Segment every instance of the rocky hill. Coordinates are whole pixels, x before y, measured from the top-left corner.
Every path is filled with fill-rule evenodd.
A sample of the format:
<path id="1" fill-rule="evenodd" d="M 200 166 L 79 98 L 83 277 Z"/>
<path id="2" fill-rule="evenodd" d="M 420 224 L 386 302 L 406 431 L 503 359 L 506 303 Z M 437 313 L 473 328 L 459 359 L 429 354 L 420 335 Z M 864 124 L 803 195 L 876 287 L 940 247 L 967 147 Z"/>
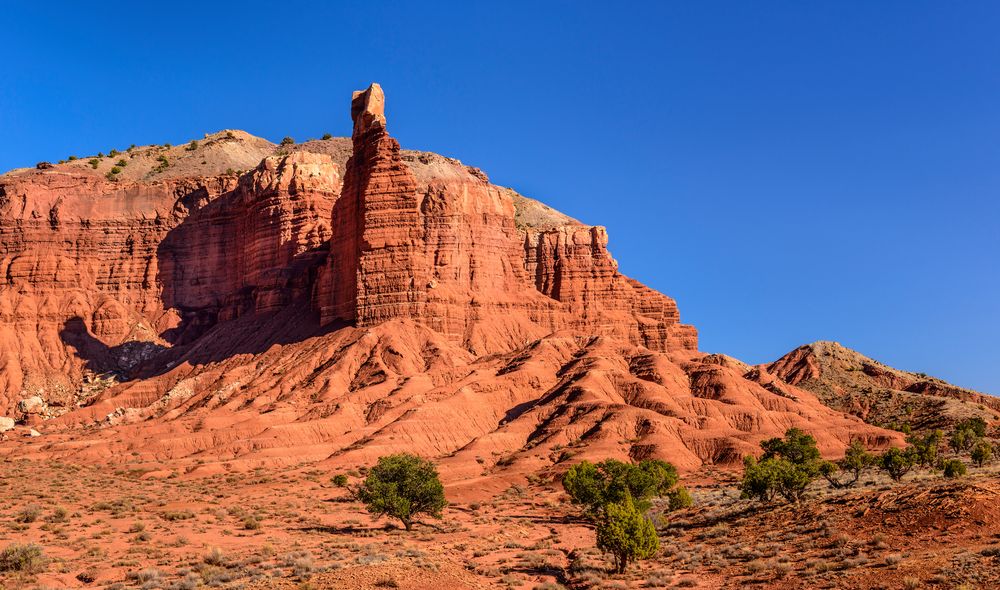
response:
<path id="1" fill-rule="evenodd" d="M 785 381 L 813 392 L 825 405 L 855 415 L 872 424 L 901 427 L 906 424 L 915 429 L 947 428 L 962 420 L 979 416 L 991 423 L 1000 418 L 1000 398 L 961 388 L 927 375 L 897 370 L 834 342 L 816 342 L 795 349 L 776 361 L 767 365 L 765 369 Z"/>
<path id="2" fill-rule="evenodd" d="M 696 329 L 681 322 L 675 301 L 619 273 L 604 227 L 585 225 L 510 189 L 493 185 L 482 171 L 434 153 L 404 151 L 388 133 L 382 90 L 376 84 L 352 98 L 353 137 L 277 145 L 238 131 L 223 131 L 182 146 L 149 146 L 7 173 L 0 180 L 0 412 L 43 434 L 37 443 L 4 448 L 7 454 L 74 457 L 91 461 L 142 460 L 154 471 L 203 473 L 306 461 L 357 467 L 393 450 L 411 450 L 437 459 L 450 486 L 475 490 L 500 489 L 524 474 L 559 470 L 581 457 L 665 457 L 683 469 L 734 464 L 760 442 L 795 425 L 815 434 L 824 453 L 836 456 L 852 438 L 877 448 L 901 442 L 900 434 L 861 421 L 883 424 L 857 385 L 847 389 L 855 402 L 842 402 L 821 354 L 792 354 L 773 364 L 753 368 L 731 358 L 698 352 Z M 921 399 L 960 398 L 939 381 L 915 379 L 890 385 Z"/>

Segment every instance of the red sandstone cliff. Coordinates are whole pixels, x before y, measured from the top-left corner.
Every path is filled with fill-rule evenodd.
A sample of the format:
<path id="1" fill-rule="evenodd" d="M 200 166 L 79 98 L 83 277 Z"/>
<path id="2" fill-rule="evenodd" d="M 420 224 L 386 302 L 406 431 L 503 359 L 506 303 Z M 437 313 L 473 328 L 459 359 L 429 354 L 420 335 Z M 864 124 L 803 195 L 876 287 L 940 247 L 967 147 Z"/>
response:
<path id="1" fill-rule="evenodd" d="M 152 461 L 193 461 L 196 454 L 243 466 L 307 459 L 359 465 L 389 450 L 410 450 L 440 458 L 447 476 L 469 482 L 508 471 L 559 470 L 572 456 L 664 457 L 686 468 L 732 463 L 762 440 L 797 425 L 815 434 L 824 452 L 835 454 L 854 437 L 879 447 L 899 441 L 899 436 L 832 410 L 776 367 L 775 374 L 719 356 L 698 354 L 695 328 L 681 324 L 675 301 L 619 273 L 603 227 L 585 225 L 489 181 L 484 172 L 436 154 L 403 151 L 387 131 L 384 94 L 376 84 L 352 98 L 353 137 L 279 147 L 239 132 L 223 132 L 186 147 L 145 146 L 115 156 L 128 164 L 115 174 L 107 157 L 12 172 L 0 179 L 0 411 L 38 424 L 43 416 L 48 451 L 111 460 L 128 450 Z M 14 407 L 35 395 L 31 407 Z M 100 427 L 82 435 L 79 426 Z"/>

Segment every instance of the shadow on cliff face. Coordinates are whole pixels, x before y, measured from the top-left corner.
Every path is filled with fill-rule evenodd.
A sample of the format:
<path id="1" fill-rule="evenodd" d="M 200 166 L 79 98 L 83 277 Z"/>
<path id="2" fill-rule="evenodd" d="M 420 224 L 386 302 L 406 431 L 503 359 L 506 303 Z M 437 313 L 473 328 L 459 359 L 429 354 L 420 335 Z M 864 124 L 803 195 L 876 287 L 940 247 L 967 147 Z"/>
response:
<path id="1" fill-rule="evenodd" d="M 127 379 L 134 370 L 145 362 L 168 350 L 165 346 L 153 342 L 143 341 L 130 341 L 114 346 L 109 346 L 91 334 L 83 318 L 73 317 L 65 322 L 60 332 L 60 337 L 64 344 L 75 349 L 77 354 L 84 362 L 84 369 L 100 375 L 112 373 L 120 380 Z"/>
<path id="2" fill-rule="evenodd" d="M 265 192 L 250 186 L 250 175 L 245 175 L 237 187 L 213 199 L 203 187 L 177 201 L 184 219 L 167 233 L 157 247 L 157 276 L 163 308 L 176 310 L 182 318 L 179 325 L 159 335 L 174 346 L 194 343 L 216 326 L 241 318 L 279 312 L 290 306 L 310 311 L 312 293 L 320 268 L 326 260 L 329 249 L 328 239 L 318 247 L 303 250 L 305 244 L 318 244 L 317 219 L 328 219 L 335 198 L 313 193 L 307 198 L 285 193 Z M 318 314 L 303 313 L 295 321 L 310 324 L 303 327 L 312 333 L 318 326 Z M 258 353 L 264 350 L 248 344 L 240 353 Z"/>

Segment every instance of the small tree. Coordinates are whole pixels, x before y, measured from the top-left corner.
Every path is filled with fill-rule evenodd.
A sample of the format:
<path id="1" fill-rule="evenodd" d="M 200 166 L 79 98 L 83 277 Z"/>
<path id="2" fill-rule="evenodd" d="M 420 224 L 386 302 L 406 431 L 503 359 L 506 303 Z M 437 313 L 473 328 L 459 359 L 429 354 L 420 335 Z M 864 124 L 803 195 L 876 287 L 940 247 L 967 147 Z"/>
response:
<path id="1" fill-rule="evenodd" d="M 443 488 L 433 463 L 411 454 L 403 453 L 379 458 L 377 465 L 372 468 L 357 493 L 358 499 L 364 503 L 368 511 L 377 517 L 388 516 L 399 519 L 407 531 L 411 530 L 414 518 L 422 513 L 437 518 L 442 518 L 441 511 L 446 505 Z"/>
<path id="2" fill-rule="evenodd" d="M 820 454 L 814 437 L 797 428 L 789 428 L 785 433 L 785 438 L 772 438 L 762 442 L 761 446 L 764 451 L 763 459 L 776 458 L 783 458 L 795 464 L 804 465 L 820 459 Z"/>
<path id="3" fill-rule="evenodd" d="M 940 444 L 943 437 L 942 430 L 935 430 L 924 435 L 914 434 L 906 437 L 906 442 L 912 446 L 912 457 L 914 462 L 922 467 L 933 467 L 937 462 Z"/>
<path id="4" fill-rule="evenodd" d="M 994 453 L 994 449 L 991 443 L 983 439 L 979 439 L 973 447 L 971 453 L 971 459 L 977 467 L 981 467 L 991 459 Z"/>
<path id="5" fill-rule="evenodd" d="M 903 476 L 911 470 L 914 464 L 913 455 L 909 450 L 904 450 L 896 448 L 889 448 L 879 458 L 879 466 L 895 481 L 901 480 Z"/>
<path id="6" fill-rule="evenodd" d="M 671 464 L 658 460 L 644 460 L 636 464 L 625 463 L 614 459 L 607 459 L 595 465 L 585 460 L 569 469 L 562 480 L 564 488 L 574 503 L 584 505 L 588 516 L 596 517 L 604 505 L 623 501 L 627 496 L 639 510 L 643 512 L 649 508 L 651 498 L 665 496 L 678 481 L 677 471 Z"/>
<path id="7" fill-rule="evenodd" d="M 742 496 L 767 501 L 772 500 L 776 494 L 791 502 L 798 502 L 802 497 L 807 487 L 821 472 L 822 462 L 814 437 L 797 428 L 791 428 L 786 431 L 784 438 L 771 438 L 760 443 L 764 453 L 759 463 L 754 457 L 745 457 L 744 462 L 745 470 L 741 488 Z"/>
<path id="8" fill-rule="evenodd" d="M 966 475 L 967 471 L 966 465 L 960 459 L 948 459 L 943 462 L 943 473 L 945 478 L 957 478 Z"/>
<path id="9" fill-rule="evenodd" d="M 333 136 L 329 133 L 325 133 L 322 137 L 322 140 L 330 140 L 332 137 Z"/>
<path id="10" fill-rule="evenodd" d="M 985 420 L 981 417 L 968 418 L 960 422 L 956 425 L 956 430 L 969 430 L 977 437 L 982 437 L 986 436 L 987 428 L 988 426 Z"/>
<path id="11" fill-rule="evenodd" d="M 623 573 L 630 562 L 651 557 L 659 550 L 659 540 L 653 523 L 640 512 L 628 496 L 623 501 L 607 504 L 597 525 L 597 545 L 600 550 L 613 554 L 616 573 Z"/>
<path id="12" fill-rule="evenodd" d="M 825 461 L 820 464 L 819 469 L 821 475 L 835 488 L 848 488 L 853 486 L 859 479 L 862 472 L 873 464 L 874 458 L 859 441 L 855 440 L 846 449 L 844 458 L 836 463 Z M 849 474 L 849 479 L 842 479 L 836 475 L 839 470 Z"/>
<path id="13" fill-rule="evenodd" d="M 964 428 L 960 428 L 952 431 L 949 436 L 948 441 L 949 448 L 956 454 L 957 454 L 967 449 L 972 437 L 972 431 Z"/>
<path id="14" fill-rule="evenodd" d="M 282 146 L 286 146 L 291 145 L 295 143 L 295 141 L 292 137 L 288 136 L 286 136 L 281 140 L 280 145 Z"/>
<path id="15" fill-rule="evenodd" d="M 773 465 L 773 460 L 758 461 L 755 456 L 745 456 L 744 461 L 744 474 L 740 487 L 742 497 L 754 499 L 764 502 L 768 502 L 772 500 L 776 491 L 777 475 Z"/>

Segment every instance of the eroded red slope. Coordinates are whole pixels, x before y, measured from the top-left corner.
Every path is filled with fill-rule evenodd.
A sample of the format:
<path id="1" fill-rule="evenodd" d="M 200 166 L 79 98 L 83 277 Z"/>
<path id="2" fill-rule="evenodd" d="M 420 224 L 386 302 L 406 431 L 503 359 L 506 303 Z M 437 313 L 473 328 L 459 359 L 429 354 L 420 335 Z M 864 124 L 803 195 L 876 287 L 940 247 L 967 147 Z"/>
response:
<path id="1" fill-rule="evenodd" d="M 835 455 L 854 437 L 878 447 L 898 441 L 898 436 L 827 408 L 811 393 L 725 357 L 698 353 L 695 328 L 681 324 L 675 301 L 619 273 L 603 228 L 582 224 L 490 182 L 482 172 L 438 155 L 403 151 L 387 133 L 382 90 L 375 85 L 354 97 L 352 146 L 333 140 L 288 147 L 253 142 L 238 133 L 218 134 L 196 149 L 137 148 L 125 175 L 101 177 L 103 159 L 95 168 L 76 162 L 9 174 L 0 179 L 0 277 L 0 408 L 43 431 L 44 437 L 4 448 L 6 453 L 56 455 L 91 461 L 145 460 L 152 468 L 201 472 L 313 461 L 349 466 L 365 464 L 388 452 L 405 450 L 435 457 L 448 480 L 483 490 L 525 473 L 560 469 L 581 457 L 661 457 L 688 469 L 707 464 L 733 464 L 762 440 L 795 425 L 815 434 L 824 452 Z M 210 154 L 260 154 L 260 165 L 241 176 L 228 171 L 205 175 L 206 160 L 185 162 L 203 148 Z M 161 164 L 173 158 L 199 175 L 187 176 Z"/>

